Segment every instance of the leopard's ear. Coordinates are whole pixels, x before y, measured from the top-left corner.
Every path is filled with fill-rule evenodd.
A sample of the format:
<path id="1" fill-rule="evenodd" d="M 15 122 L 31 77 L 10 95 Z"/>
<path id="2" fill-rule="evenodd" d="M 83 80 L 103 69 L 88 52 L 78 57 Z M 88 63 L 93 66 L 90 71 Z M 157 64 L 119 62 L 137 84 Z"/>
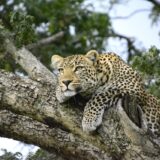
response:
<path id="1" fill-rule="evenodd" d="M 97 51 L 95 50 L 91 50 L 87 52 L 85 56 L 92 62 L 92 64 L 96 65 L 98 60 L 99 55 Z"/>
<path id="2" fill-rule="evenodd" d="M 60 63 L 62 63 L 64 58 L 58 55 L 53 55 L 51 58 L 51 68 L 53 69 L 57 69 Z"/>

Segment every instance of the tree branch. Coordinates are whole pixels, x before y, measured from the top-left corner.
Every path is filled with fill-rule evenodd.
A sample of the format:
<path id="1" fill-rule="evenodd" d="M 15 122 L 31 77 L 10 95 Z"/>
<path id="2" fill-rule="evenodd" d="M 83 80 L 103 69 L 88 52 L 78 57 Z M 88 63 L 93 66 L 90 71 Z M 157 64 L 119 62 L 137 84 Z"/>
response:
<path id="1" fill-rule="evenodd" d="M 118 19 L 123 20 L 128 19 L 139 13 L 144 12 L 148 11 L 147 12 L 152 11 L 149 9 L 140 9 L 133 11 L 133 12 L 126 16 L 121 16 L 111 17 L 112 20 L 118 20 L 116 19 L 120 20 Z"/>
<path id="2" fill-rule="evenodd" d="M 95 147 L 74 135 L 61 130 L 62 129 L 48 127 L 48 126 L 33 120 L 32 119 L 25 116 L 17 115 L 10 112 L 6 110 L 1 110 L 0 113 L 0 135 L 3 136 L 12 138 L 16 138 L 18 140 L 23 141 L 23 140 L 27 143 L 32 143 L 39 146 L 44 149 L 45 149 L 51 152 L 53 151 L 60 152 L 59 154 L 63 155 L 65 157 L 71 157 L 68 159 L 74 160 L 78 157 L 79 160 L 87 160 L 94 159 L 92 160 L 102 159 L 100 160 L 110 159 L 107 155 L 103 153 L 105 151 L 99 150 L 101 149 Z"/>
<path id="3" fill-rule="evenodd" d="M 17 50 L 15 46 L 13 44 L 9 39 L 5 39 L 3 44 L 7 52 L 11 54 L 17 63 L 19 63 L 21 66 L 28 74 L 32 79 L 38 81 L 42 83 L 49 83 L 54 85 L 56 81 L 56 80 L 54 76 L 45 66 L 41 64 L 31 52 L 24 48 Z"/>
<path id="4" fill-rule="evenodd" d="M 85 140 L 88 144 L 97 148 L 107 155 L 107 156 L 112 155 L 112 157 L 117 158 L 123 155 L 127 157 L 128 156 L 132 156 L 135 151 L 134 157 L 138 154 L 145 158 L 145 154 L 148 153 L 147 147 L 154 148 L 149 155 L 151 156 L 152 151 L 156 154 L 160 149 L 156 149 L 154 143 L 148 139 L 136 129 L 134 129 L 133 124 L 124 113 L 126 113 L 122 111 L 120 112 L 113 109 L 108 110 L 104 116 L 103 123 L 96 135 L 87 135 L 81 131 L 80 124 L 82 115 L 82 111 L 77 107 L 64 106 L 60 106 L 56 100 L 55 97 L 54 89 L 49 86 L 38 83 L 31 80 L 27 78 L 20 78 L 14 75 L 5 72 L 1 72 L 0 79 L 0 110 L 6 109 L 11 111 L 17 114 L 25 115 L 25 117 L 29 117 L 33 120 L 55 128 L 56 127 L 65 132 L 68 132 L 74 135 L 72 136 L 77 136 L 84 142 Z M 26 141 L 29 143 L 28 136 L 19 139 L 19 136 L 13 136 L 13 130 L 9 126 L 6 131 L 3 123 L 2 131 L 9 133 L 4 135 L 7 137 L 12 137 L 16 139 Z M 32 141 L 29 142 L 40 146 L 44 144 L 40 145 Z M 9 121 L 4 118 L 6 123 Z M 45 149 L 49 150 L 50 146 L 48 149 L 46 147 Z M 138 153 L 135 152 L 138 149 Z M 19 128 L 21 126 L 18 124 Z M 59 144 L 58 142 L 56 148 Z M 53 149 L 54 147 L 50 148 Z M 14 123 L 17 124 L 17 122 Z"/>
<path id="5" fill-rule="evenodd" d="M 107 142 L 109 141 L 101 135 L 94 136 L 85 134 L 82 130 L 81 127 L 82 112 L 78 107 L 78 106 L 74 109 L 72 110 L 70 106 L 61 106 L 57 101 L 55 97 L 55 88 L 50 85 L 44 85 L 26 78 L 22 78 L 15 76 L 15 75 L 4 72 L 0 72 L 0 80 L 1 106 L 0 106 L 2 109 L 6 109 L 6 108 L 14 112 L 19 114 L 26 115 L 34 119 L 47 124 L 50 126 L 58 126 L 64 130 L 68 130 L 72 133 L 81 137 L 85 140 L 90 142 L 96 146 L 101 148 L 108 152 L 108 147 L 111 145 Z M 118 144 L 113 144 L 114 147 Z M 104 142 L 101 144 L 102 140 Z"/>
<path id="6" fill-rule="evenodd" d="M 97 159 L 111 159 L 110 156 L 114 159 L 133 159 L 137 157 L 141 159 L 150 159 L 155 158 L 160 159 L 160 148 L 153 142 L 149 139 L 145 133 L 142 134 L 140 129 L 137 129 L 125 114 L 124 110 L 111 109 L 105 112 L 102 125 L 95 134 L 89 135 L 83 132 L 81 128 L 82 110 L 76 103 L 68 103 L 60 105 L 56 99 L 55 94 L 55 85 L 52 84 L 55 80 L 51 72 L 44 67 L 29 51 L 23 48 L 19 50 L 8 40 L 5 40 L 5 47 L 8 52 L 12 53 L 13 57 L 27 72 L 35 81 L 28 78 L 24 78 L 16 76 L 13 74 L 2 71 L 0 71 L 0 108 L 2 116 L 0 116 L 1 126 L 0 128 L 1 132 L 0 134 L 17 139 L 19 139 L 21 134 L 22 134 L 21 140 L 42 146 L 41 142 L 36 141 L 42 140 L 47 150 L 58 150 L 66 155 L 63 149 L 67 146 L 66 150 L 68 157 L 75 158 L 75 154 L 70 152 L 68 145 L 69 146 L 70 141 L 78 147 L 77 143 L 67 139 L 68 143 L 58 143 L 59 138 L 55 136 L 56 139 L 46 136 L 52 136 L 56 131 L 57 135 L 59 131 L 68 135 L 70 133 L 78 141 L 84 145 L 84 148 L 80 148 L 83 153 L 88 154 L 87 148 L 95 148 L 92 155 Z M 28 125 L 29 120 L 34 127 L 32 128 L 35 137 L 37 134 L 36 140 L 34 141 L 31 136 L 24 135 L 22 130 L 29 132 L 27 129 L 31 129 Z M 18 118 L 15 121 L 6 121 L 8 113 L 12 117 Z M 124 103 L 119 102 L 119 107 L 122 108 L 122 105 L 130 105 L 130 102 Z M 47 148 L 45 144 L 44 139 L 48 144 L 47 138 L 52 141 Z M 22 127 L 19 120 L 24 118 L 26 118 L 22 124 Z M 13 130 L 18 123 L 18 127 L 17 130 Z M 13 125 L 13 127 L 7 127 L 7 122 L 8 122 L 8 126 Z M 75 147 L 70 146 L 72 150 Z M 44 133 L 45 129 L 47 132 Z M 8 110 L 7 112 L 3 110 Z M 24 128 L 26 126 L 26 131 Z M 87 155 L 85 156 L 87 160 Z M 36 124 L 38 124 L 38 128 Z"/>
<path id="7" fill-rule="evenodd" d="M 62 37 L 64 36 L 64 32 L 62 31 L 60 32 L 59 32 L 52 36 L 39 40 L 38 42 L 27 45 L 26 48 L 30 50 L 40 47 L 44 46 L 45 45 L 51 44 L 51 43 L 56 41 Z"/>
<path id="8" fill-rule="evenodd" d="M 108 35 L 110 37 L 123 39 L 126 40 L 128 48 L 128 57 L 127 61 L 129 62 L 129 61 L 133 54 L 133 50 L 136 55 L 137 55 L 141 53 L 141 51 L 137 49 L 134 45 L 134 40 L 131 38 L 121 34 L 117 33 L 113 31 Z"/>

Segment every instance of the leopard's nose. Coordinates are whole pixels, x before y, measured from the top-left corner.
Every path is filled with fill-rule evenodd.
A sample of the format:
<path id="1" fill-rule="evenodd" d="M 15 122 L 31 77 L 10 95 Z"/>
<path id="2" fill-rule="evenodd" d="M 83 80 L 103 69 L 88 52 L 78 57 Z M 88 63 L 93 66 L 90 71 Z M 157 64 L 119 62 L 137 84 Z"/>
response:
<path id="1" fill-rule="evenodd" d="M 67 87 L 72 81 L 73 80 L 71 80 L 66 80 L 62 81 Z"/>

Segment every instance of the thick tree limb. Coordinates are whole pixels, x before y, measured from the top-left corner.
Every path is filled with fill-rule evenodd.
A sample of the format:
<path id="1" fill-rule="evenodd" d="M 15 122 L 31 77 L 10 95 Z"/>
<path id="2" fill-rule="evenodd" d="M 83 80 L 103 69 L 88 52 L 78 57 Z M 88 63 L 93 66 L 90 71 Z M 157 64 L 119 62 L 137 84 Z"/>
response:
<path id="1" fill-rule="evenodd" d="M 2 108 L 6 108 L 14 112 L 32 117 L 32 118 L 41 122 L 46 123 L 51 126 L 57 125 L 61 128 L 62 128 L 82 137 L 84 139 L 105 150 L 109 152 L 107 148 L 111 145 L 107 142 L 109 141 L 101 135 L 93 136 L 85 134 L 81 129 L 81 125 L 82 113 L 77 107 L 75 110 L 71 110 L 71 108 L 66 106 L 67 107 L 60 106 L 57 101 L 55 97 L 55 89 L 49 85 L 50 86 L 44 85 L 42 85 L 29 79 L 18 78 L 18 77 L 12 74 L 8 74 L 5 72 L 0 72 L 0 86 L 2 95 L 1 98 L 2 105 L 1 106 Z M 113 142 L 113 147 L 119 148 L 122 145 L 120 144 L 120 146 L 115 146 L 119 144 L 114 144 Z M 102 140 L 104 142 L 101 144 Z"/>
<path id="2" fill-rule="evenodd" d="M 5 39 L 3 44 L 5 47 L 6 51 L 12 55 L 16 62 L 20 64 L 22 67 L 28 74 L 31 78 L 42 83 L 50 83 L 55 84 L 56 81 L 52 73 L 43 65 L 37 60 L 35 56 L 30 53 L 32 52 L 30 52 L 24 48 L 17 50 L 15 46 L 13 44 L 9 39 Z"/>
<path id="3" fill-rule="evenodd" d="M 64 32 L 62 31 L 60 32 L 58 32 L 58 33 L 54 35 L 43 39 L 35 43 L 30 44 L 25 47 L 30 50 L 40 47 L 41 47 L 45 45 L 51 44 L 51 43 L 56 41 L 62 37 L 64 36 Z"/>
<path id="4" fill-rule="evenodd" d="M 156 153 L 158 154 L 160 150 L 159 148 L 156 149 L 157 146 L 149 140 L 143 134 L 133 127 L 133 125 L 123 111 L 118 111 L 118 113 L 115 109 L 107 111 L 105 114 L 102 126 L 101 127 L 96 135 L 87 135 L 83 133 L 80 127 L 81 117 L 82 112 L 78 108 L 74 108 L 62 106 L 59 105 L 54 96 L 54 88 L 52 93 L 49 86 L 40 84 L 31 80 L 27 78 L 23 79 L 11 74 L 5 72 L 1 72 L 0 77 L 0 84 L 1 102 L 0 109 L 6 109 L 11 111 L 17 114 L 22 114 L 35 120 L 52 127 L 56 127 L 60 128 L 66 132 L 74 134 L 73 136 L 77 135 L 82 141 L 86 141 L 92 146 L 98 148 L 108 155 L 112 155 L 116 158 L 123 155 L 127 156 L 132 157 L 136 156 L 140 154 L 144 159 L 146 153 L 152 157 L 154 152 L 156 158 Z M 7 131 L 8 135 L 12 136 L 13 131 L 8 129 Z M 26 141 L 25 138 L 19 139 L 19 136 L 12 137 L 22 141 Z M 148 147 L 151 148 L 152 154 L 148 152 Z M 40 144 L 35 143 L 31 141 L 30 143 L 41 146 Z M 5 129 L 3 126 L 3 130 L 5 133 Z"/>
<path id="5" fill-rule="evenodd" d="M 49 128 L 57 129 L 56 133 L 58 134 L 58 131 L 62 131 L 62 133 L 70 134 L 77 140 L 88 146 L 83 148 L 84 157 L 88 158 L 86 154 L 88 147 L 94 148 L 97 153 L 93 152 L 93 159 L 110 159 L 110 156 L 115 159 L 160 159 L 160 148 L 151 140 L 141 130 L 137 129 L 125 114 L 124 110 L 111 109 L 106 112 L 105 113 L 102 126 L 99 129 L 95 135 L 88 135 L 83 132 L 81 128 L 82 110 L 77 104 L 70 103 L 61 105 L 58 103 L 55 97 L 55 80 L 50 71 L 43 66 L 31 53 L 24 49 L 17 50 L 13 44 L 9 40 L 5 40 L 5 47 L 8 52 L 12 54 L 14 59 L 21 65 L 34 81 L 28 78 L 21 78 L 13 74 L 2 71 L 0 71 L 0 108 L 1 112 L 4 117 L 0 119 L 1 130 L 0 134 L 3 135 L 38 145 L 43 146 L 42 144 L 32 140 L 30 136 L 25 135 L 20 138 L 21 133 L 23 136 L 23 129 L 25 125 L 28 129 L 27 121 L 29 120 L 33 126 L 35 123 L 35 131 L 37 127 L 36 124 L 39 124 L 39 132 L 41 132 L 41 124 L 42 126 L 42 132 L 41 134 L 36 132 L 33 134 L 40 134 L 42 140 L 46 136 L 50 136 L 47 134 L 42 134 L 46 130 L 47 130 L 50 135 L 51 132 Z M 23 125 L 22 132 L 20 130 L 14 131 L 18 134 L 13 134 L 13 127 L 5 127 L 7 123 L 20 126 L 19 122 L 20 118 L 14 123 L 4 122 L 5 116 L 5 112 L 8 115 L 17 117 L 26 118 Z M 67 143 L 59 143 L 45 149 L 49 150 L 58 150 L 65 155 L 63 148 L 70 145 L 70 141 Z M 59 138 L 53 136 L 51 142 L 58 142 L 58 140 L 53 138 Z M 74 158 L 74 154 L 67 151 L 68 155 Z M 122 108 L 122 104 L 120 101 L 118 108 Z M 76 147 L 76 142 L 73 143 Z M 71 147 L 72 150 L 75 147 Z M 99 158 L 95 157 L 99 155 Z"/>
<path id="6" fill-rule="evenodd" d="M 61 130 L 62 129 L 48 127 L 48 126 L 33 120 L 32 119 L 25 116 L 17 115 L 10 112 L 6 110 L 1 110 L 0 113 L 0 131 L 1 135 L 6 136 L 11 138 L 15 138 L 21 141 L 23 140 L 27 143 L 32 143 L 41 147 L 47 150 L 52 151 L 56 150 L 56 152 L 61 152 L 58 154 L 63 154 L 65 158 L 66 157 L 71 157 L 66 159 L 75 160 L 77 156 L 78 158 L 79 159 L 85 160 L 92 159 L 98 159 L 98 158 L 103 160 L 108 159 L 106 160 L 112 159 L 102 152 L 105 152 L 101 150 L 100 149 L 93 146 L 87 142 L 86 142 L 74 135 Z"/>

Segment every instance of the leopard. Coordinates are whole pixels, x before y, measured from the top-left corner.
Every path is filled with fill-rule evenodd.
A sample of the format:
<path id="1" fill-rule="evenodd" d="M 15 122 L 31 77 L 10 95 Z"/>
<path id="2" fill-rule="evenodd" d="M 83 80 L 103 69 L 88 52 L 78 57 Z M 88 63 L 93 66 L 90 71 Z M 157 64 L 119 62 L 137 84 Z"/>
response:
<path id="1" fill-rule="evenodd" d="M 65 102 L 78 94 L 89 99 L 84 108 L 82 122 L 82 127 L 83 131 L 88 133 L 93 132 L 101 125 L 105 109 L 107 109 L 115 105 L 119 99 L 126 95 L 135 96 L 138 101 L 140 108 L 141 108 L 144 126 L 155 135 L 159 137 L 160 135 L 160 101 L 155 97 L 151 94 L 146 91 L 143 81 L 139 73 L 135 70 L 123 60 L 120 56 L 113 52 L 99 53 L 95 50 L 91 50 L 84 54 L 78 54 L 72 55 L 65 57 L 58 55 L 53 55 L 51 58 L 51 65 L 53 72 L 57 77 L 56 94 L 57 100 L 61 103 Z"/>

